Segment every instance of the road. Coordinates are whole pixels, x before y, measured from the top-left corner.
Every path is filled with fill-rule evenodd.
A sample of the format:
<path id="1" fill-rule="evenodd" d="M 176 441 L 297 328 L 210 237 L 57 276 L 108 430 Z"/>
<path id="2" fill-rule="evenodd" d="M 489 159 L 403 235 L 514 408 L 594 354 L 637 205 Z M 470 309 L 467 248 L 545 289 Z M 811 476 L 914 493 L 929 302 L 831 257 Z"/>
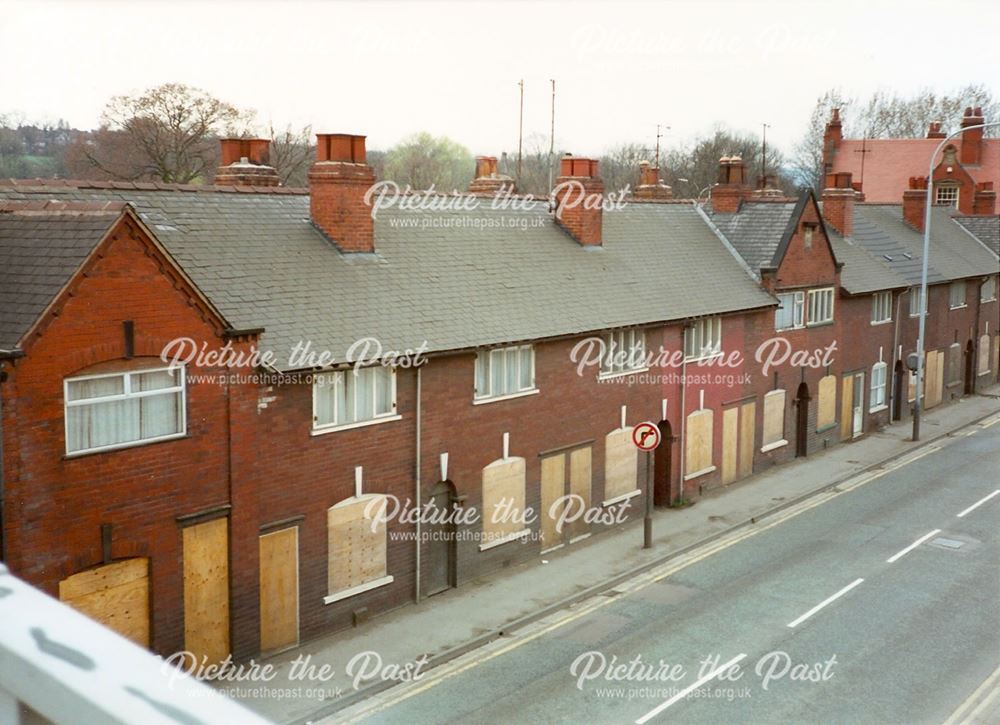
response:
<path id="1" fill-rule="evenodd" d="M 421 682 L 398 687 L 339 714 L 336 719 L 377 723 L 831 723 L 943 723 L 1000 666 L 1000 492 L 1000 422 L 993 423 L 925 449 L 907 463 L 788 517 L 675 571 L 618 591 L 467 656 L 463 661 L 431 670 Z"/>

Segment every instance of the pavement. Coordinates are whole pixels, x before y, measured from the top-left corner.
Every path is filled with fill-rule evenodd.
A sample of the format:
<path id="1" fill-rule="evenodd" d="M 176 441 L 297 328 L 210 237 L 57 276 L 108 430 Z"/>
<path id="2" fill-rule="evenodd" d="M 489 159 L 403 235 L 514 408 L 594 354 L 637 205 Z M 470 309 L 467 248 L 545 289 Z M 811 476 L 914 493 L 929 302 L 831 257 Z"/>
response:
<path id="1" fill-rule="evenodd" d="M 452 704 L 449 716 L 433 719 L 445 696 L 469 705 L 468 719 L 512 721 L 512 711 L 493 708 L 504 698 L 489 688 L 507 685 L 520 698 L 539 687 L 551 707 L 524 711 L 525 721 L 559 721 L 553 711 L 597 721 L 621 722 L 621 706 L 603 711 L 614 698 L 580 697 L 562 660 L 557 670 L 538 669 L 553 653 L 573 651 L 605 634 L 616 633 L 615 646 L 655 661 L 684 659 L 687 669 L 697 671 L 696 654 L 715 651 L 724 661 L 741 653 L 760 659 L 770 641 L 766 633 L 794 610 L 859 578 L 882 577 L 883 585 L 863 587 L 871 603 L 854 613 L 853 622 L 828 619 L 830 629 L 812 628 L 815 640 L 800 637 L 800 655 L 812 657 L 811 667 L 840 650 L 848 632 L 852 651 L 884 658 L 899 648 L 877 646 L 881 632 L 891 630 L 902 605 L 891 599 L 893 576 L 908 590 L 939 584 L 934 576 L 950 573 L 947 561 L 922 579 L 900 567 L 882 574 L 878 562 L 866 562 L 855 578 L 849 571 L 856 546 L 882 538 L 886 547 L 903 546 L 912 526 L 907 495 L 897 494 L 876 509 L 885 521 L 865 521 L 865 507 L 832 503 L 845 491 L 877 477 L 886 482 L 872 490 L 891 490 L 890 479 L 909 476 L 894 471 L 916 457 L 939 468 L 920 486 L 921 524 L 937 512 L 935 481 L 963 465 L 962 457 L 944 462 L 952 440 L 967 444 L 962 434 L 951 433 L 1000 410 L 999 387 L 925 412 L 921 443 L 909 442 L 910 423 L 898 424 L 808 458 L 794 461 L 707 495 L 688 509 L 655 512 L 653 549 L 642 550 L 642 522 L 631 522 L 573 545 L 382 616 L 360 628 L 329 635 L 267 660 L 278 675 L 264 687 L 229 691 L 236 699 L 277 722 L 308 722 L 330 717 L 363 717 L 372 703 L 422 684 L 410 681 L 416 665 L 426 681 L 454 677 L 447 686 L 428 687 L 428 695 L 408 697 L 406 707 L 378 715 L 377 720 L 428 722 L 462 719 Z M 587 643 L 565 638 L 565 617 L 589 616 L 590 608 L 625 594 L 665 567 L 690 566 L 683 576 L 653 588 L 652 602 L 624 596 L 613 604 L 624 608 L 585 626 Z M 978 718 L 993 711 L 989 673 L 965 667 L 950 701 L 953 711 L 967 700 Z M 979 571 L 979 589 L 972 578 L 951 582 L 927 595 L 940 608 L 947 595 L 992 615 L 996 596 L 981 585 L 991 573 Z M 466 664 L 470 674 L 450 674 L 458 663 L 469 663 L 548 625 L 563 629 L 563 635 L 542 637 L 523 647 L 512 667 L 506 654 L 502 671 L 491 673 L 489 665 Z M 929 606 L 926 630 L 897 632 L 900 642 L 931 641 L 950 651 L 947 639 L 934 638 L 936 617 L 947 622 L 947 613 Z M 293 662 L 329 668 L 324 679 L 291 677 Z M 963 633 L 963 647 L 997 643 L 972 629 Z M 798 509 L 829 503 L 819 523 L 797 515 Z M 658 606 L 667 608 L 667 620 L 692 628 L 678 631 L 650 618 Z M 704 710 L 705 722 L 732 720 L 709 703 Z M 763 532 L 768 535 L 725 552 L 728 542 Z M 991 532 L 977 529 L 966 535 L 984 548 Z M 952 508 L 973 494 L 956 483 Z M 656 702 L 636 695 L 628 712 Z M 865 679 L 838 678 L 865 693 Z M 791 515 L 780 537 L 766 532 Z M 375 671 L 373 678 L 354 680 L 358 670 Z M 754 636 L 747 640 L 745 623 L 755 622 Z M 906 691 L 916 703 L 916 683 L 909 682 Z M 805 690 L 789 688 L 801 706 Z M 566 711 L 556 709 L 555 697 L 565 698 Z M 739 703 L 747 714 L 759 700 Z M 900 703 L 885 701 L 883 715 Z M 980 660 L 995 669 L 996 656 Z M 866 651 L 861 642 L 865 633 L 872 639 Z M 512 683 L 511 670 L 522 678 Z"/>

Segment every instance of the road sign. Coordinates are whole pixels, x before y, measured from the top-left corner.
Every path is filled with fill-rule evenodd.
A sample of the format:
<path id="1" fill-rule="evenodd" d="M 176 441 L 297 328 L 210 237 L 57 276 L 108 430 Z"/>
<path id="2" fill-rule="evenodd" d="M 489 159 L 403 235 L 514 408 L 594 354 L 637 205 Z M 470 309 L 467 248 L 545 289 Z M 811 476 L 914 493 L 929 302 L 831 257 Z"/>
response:
<path id="1" fill-rule="evenodd" d="M 653 422 L 644 422 L 635 426 L 633 430 L 632 437 L 634 444 L 641 450 L 646 451 L 650 451 L 656 448 L 661 442 L 661 436 L 658 427 Z"/>

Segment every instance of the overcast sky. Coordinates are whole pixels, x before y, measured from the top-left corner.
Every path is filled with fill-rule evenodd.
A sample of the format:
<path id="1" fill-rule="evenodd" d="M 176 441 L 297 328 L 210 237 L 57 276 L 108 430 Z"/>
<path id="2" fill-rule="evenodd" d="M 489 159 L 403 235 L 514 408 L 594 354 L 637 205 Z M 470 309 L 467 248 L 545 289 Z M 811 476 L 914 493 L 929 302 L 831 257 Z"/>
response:
<path id="1" fill-rule="evenodd" d="M 721 123 L 732 129 L 759 132 L 762 123 L 770 123 L 769 139 L 788 151 L 801 134 L 817 96 L 832 86 L 860 96 L 879 89 L 913 92 L 925 86 L 942 92 L 967 83 L 986 83 L 1000 95 L 1000 4 L 994 0 L 823 2 L 792 1 L 640 2 L 274 2 L 252 1 L 0 0 L 0 113 L 18 110 L 31 119 L 64 119 L 80 129 L 96 126 L 107 98 L 171 80 L 200 87 L 235 104 L 259 109 L 261 121 L 313 125 L 315 131 L 367 133 L 370 148 L 385 148 L 420 129 L 451 137 L 479 155 L 517 148 L 519 80 L 525 79 L 524 135 L 549 133 L 550 79 L 557 79 L 556 143 L 578 155 L 596 154 L 621 141 L 653 142 L 657 122 L 671 127 L 663 143 L 687 141 Z"/>

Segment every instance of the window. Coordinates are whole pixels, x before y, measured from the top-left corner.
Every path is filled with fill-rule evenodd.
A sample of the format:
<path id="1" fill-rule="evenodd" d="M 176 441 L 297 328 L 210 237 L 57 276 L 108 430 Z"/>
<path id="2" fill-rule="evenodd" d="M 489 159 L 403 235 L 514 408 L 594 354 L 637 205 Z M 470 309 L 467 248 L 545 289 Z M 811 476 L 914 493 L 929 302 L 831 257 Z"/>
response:
<path id="1" fill-rule="evenodd" d="M 964 280 L 960 280 L 951 283 L 949 290 L 950 299 L 949 303 L 951 309 L 955 309 L 967 306 L 967 301 L 966 284 Z"/>
<path id="2" fill-rule="evenodd" d="M 497 460 L 484 467 L 482 473 L 482 540 L 479 546 L 481 551 L 530 535 L 530 531 L 525 524 L 526 460 L 520 457 L 506 457 Z"/>
<path id="3" fill-rule="evenodd" d="M 764 396 L 763 443 L 761 451 L 766 452 L 788 444 L 784 437 L 785 389 L 771 391 Z"/>
<path id="4" fill-rule="evenodd" d="M 935 189 L 935 202 L 938 204 L 944 204 L 954 206 L 958 206 L 959 191 L 958 187 L 953 185 L 937 185 Z"/>
<path id="5" fill-rule="evenodd" d="M 779 305 L 775 313 L 775 329 L 779 330 L 800 328 L 804 326 L 804 304 L 805 294 L 801 291 L 777 294 Z"/>
<path id="6" fill-rule="evenodd" d="M 870 412 L 874 412 L 882 409 L 886 407 L 886 392 L 887 364 L 883 362 L 875 364 L 872 369 L 871 379 L 870 402 Z"/>
<path id="7" fill-rule="evenodd" d="M 632 439 L 632 427 L 624 427 L 611 432 L 605 438 L 605 488 L 603 505 L 607 506 L 630 497 L 639 493 L 638 476 L 638 449 Z"/>
<path id="8" fill-rule="evenodd" d="M 644 331 L 637 329 L 616 330 L 607 334 L 604 339 L 605 345 L 605 352 L 601 367 L 601 374 L 606 376 L 646 369 Z"/>
<path id="9" fill-rule="evenodd" d="M 702 359 L 712 357 L 721 353 L 721 317 L 716 317 L 699 319 L 690 327 L 685 330 L 685 359 L 690 360 Z"/>
<path id="10" fill-rule="evenodd" d="M 834 289 L 831 287 L 808 291 L 808 325 L 817 325 L 832 322 L 834 317 Z"/>
<path id="11" fill-rule="evenodd" d="M 185 375 L 183 366 L 78 377 L 64 381 L 66 451 L 70 454 L 110 449 L 181 436 L 186 433 Z"/>
<path id="12" fill-rule="evenodd" d="M 351 497 L 327 509 L 328 571 L 328 594 L 323 600 L 328 604 L 391 583 L 394 577 L 387 574 L 387 553 L 386 496 L 375 494 Z"/>
<path id="13" fill-rule="evenodd" d="M 804 248 L 808 250 L 812 248 L 814 232 L 816 227 L 816 224 L 804 223 L 803 228 L 803 236 Z"/>
<path id="14" fill-rule="evenodd" d="M 329 429 L 366 423 L 386 419 L 396 419 L 395 373 L 392 368 L 376 365 L 369 367 L 318 375 L 314 378 L 313 393 L 314 430 Z"/>
<path id="15" fill-rule="evenodd" d="M 980 291 L 980 302 L 989 302 L 996 299 L 996 285 L 997 277 L 989 277 L 981 284 Z"/>
<path id="16" fill-rule="evenodd" d="M 704 409 L 689 413 L 687 420 L 685 470 L 685 481 L 711 472 L 715 470 L 712 460 L 713 444 L 713 423 L 714 415 L 712 409 Z"/>
<path id="17" fill-rule="evenodd" d="M 873 324 L 878 324 L 891 321 L 892 317 L 892 292 L 878 292 L 873 295 L 873 300 L 871 322 Z"/>
<path id="18" fill-rule="evenodd" d="M 919 316 L 921 312 L 921 286 L 915 286 L 910 288 L 909 297 L 909 313 L 911 317 Z M 926 300 L 924 300 L 923 308 L 923 312 L 927 313 L 927 307 Z"/>
<path id="19" fill-rule="evenodd" d="M 474 398 L 479 399 L 497 398 L 535 390 L 534 369 L 534 350 L 532 345 L 524 345 L 480 351 L 477 355 L 475 370 L 475 387 Z"/>

